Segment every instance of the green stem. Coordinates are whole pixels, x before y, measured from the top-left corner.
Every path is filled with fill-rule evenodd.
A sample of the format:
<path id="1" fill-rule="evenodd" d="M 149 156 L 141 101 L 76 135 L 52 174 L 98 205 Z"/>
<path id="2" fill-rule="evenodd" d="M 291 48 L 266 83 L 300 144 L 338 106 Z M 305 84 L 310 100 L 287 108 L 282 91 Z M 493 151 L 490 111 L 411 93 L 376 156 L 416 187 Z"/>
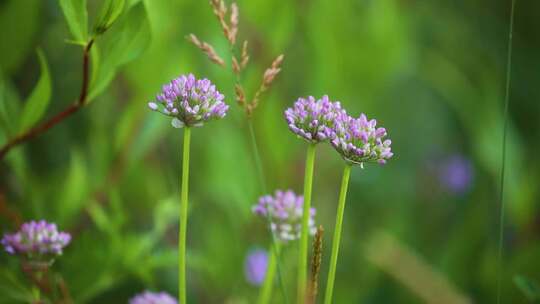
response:
<path id="1" fill-rule="evenodd" d="M 352 165 L 346 164 L 343 173 L 341 186 L 338 204 L 338 208 L 336 216 L 336 221 L 333 240 L 329 272 L 328 275 L 326 288 L 325 299 L 324 303 L 328 304 L 332 303 L 332 297 L 335 278 L 338 255 L 341 235 L 344 212 L 351 168 Z"/>
<path id="2" fill-rule="evenodd" d="M 270 251 L 270 255 L 267 269 L 265 277 L 258 301 L 258 304 L 268 304 L 271 298 L 274 282 L 274 278 L 276 270 L 278 254 L 280 249 L 277 243 L 276 246 L 272 245 Z"/>
<path id="3" fill-rule="evenodd" d="M 254 130 L 253 123 L 251 119 L 252 118 L 248 118 L 248 125 L 250 136 L 251 146 L 254 156 L 255 164 L 261 189 L 263 193 L 267 193 L 266 184 L 262 164 L 258 147 Z"/>
<path id="4" fill-rule="evenodd" d="M 304 304 L 307 277 L 308 253 L 309 229 L 309 223 L 311 204 L 311 196 L 313 176 L 315 156 L 316 144 L 310 144 L 307 150 L 304 181 L 304 199 L 302 221 L 302 226 L 299 253 L 298 268 L 297 291 L 297 304 Z"/>
<path id="5" fill-rule="evenodd" d="M 190 147 L 191 128 L 185 126 L 184 131 L 183 153 L 182 166 L 181 195 L 179 235 L 178 253 L 179 263 L 179 299 L 180 303 L 187 303 L 186 298 L 186 240 L 188 209 L 188 189 L 189 169 Z"/>

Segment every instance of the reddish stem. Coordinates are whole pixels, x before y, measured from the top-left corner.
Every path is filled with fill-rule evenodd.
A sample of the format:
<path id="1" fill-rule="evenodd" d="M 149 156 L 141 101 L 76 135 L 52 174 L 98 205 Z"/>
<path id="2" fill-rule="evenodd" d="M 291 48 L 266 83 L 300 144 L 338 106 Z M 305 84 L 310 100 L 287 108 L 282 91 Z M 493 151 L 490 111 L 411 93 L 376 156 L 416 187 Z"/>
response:
<path id="1" fill-rule="evenodd" d="M 82 86 L 79 98 L 75 103 L 70 105 L 59 113 L 40 124 L 13 138 L 0 149 L 0 160 L 4 158 L 7 153 L 14 147 L 40 135 L 72 115 L 85 105 L 87 99 L 89 83 L 89 72 L 90 50 L 95 40 L 91 39 L 86 45 L 83 52 Z"/>

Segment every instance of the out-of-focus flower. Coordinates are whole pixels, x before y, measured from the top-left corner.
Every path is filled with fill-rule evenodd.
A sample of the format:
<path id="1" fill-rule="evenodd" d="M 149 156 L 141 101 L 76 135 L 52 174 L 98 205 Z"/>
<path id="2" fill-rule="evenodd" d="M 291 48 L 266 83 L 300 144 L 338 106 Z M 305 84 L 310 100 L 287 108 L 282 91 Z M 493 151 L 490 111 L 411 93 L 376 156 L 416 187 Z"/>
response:
<path id="1" fill-rule="evenodd" d="M 376 162 L 383 164 L 394 155 L 391 151 L 391 139 L 384 139 L 387 135 L 386 129 L 381 127 L 377 128 L 377 124 L 376 119 L 368 120 L 365 114 L 361 114 L 359 118 L 353 118 L 345 114 L 341 114 L 335 119 L 334 130 L 334 135 L 330 142 L 333 147 L 337 150 L 346 161 L 352 164 L 358 164 L 362 165 L 367 162 Z"/>
<path id="2" fill-rule="evenodd" d="M 146 291 L 142 293 L 141 293 L 130 299 L 129 303 L 132 304 L 176 304 L 178 303 L 176 299 L 175 299 L 167 293 L 165 292 L 154 292 Z"/>
<path id="3" fill-rule="evenodd" d="M 246 259 L 244 267 L 246 280 L 251 284 L 255 286 L 260 286 L 263 282 L 265 278 L 267 270 L 268 264 L 268 254 L 265 250 L 259 249 L 250 251 Z"/>
<path id="4" fill-rule="evenodd" d="M 168 116 L 173 117 L 172 124 L 175 128 L 198 126 L 202 126 L 205 122 L 215 119 L 223 118 L 227 113 L 229 106 L 223 102 L 224 97 L 208 79 L 196 79 L 193 74 L 188 74 L 172 80 L 171 82 L 163 86 L 162 92 L 157 95 L 156 100 L 148 103 L 150 109 L 161 113 Z"/>
<path id="5" fill-rule="evenodd" d="M 258 204 L 252 208 L 253 212 L 264 218 L 270 218 L 270 226 L 272 231 L 280 241 L 285 242 L 299 239 L 301 234 L 301 226 L 304 200 L 302 196 L 298 196 L 291 190 L 285 191 L 277 190 L 274 196 L 268 195 L 260 197 Z M 316 231 L 314 217 L 316 212 L 315 208 L 310 208 L 309 230 L 310 234 L 314 235 Z"/>
<path id="6" fill-rule="evenodd" d="M 68 245 L 71 239 L 71 234 L 64 232 L 59 232 L 55 223 L 47 223 L 44 219 L 39 221 L 32 221 L 23 224 L 18 232 L 11 234 L 5 234 L 1 242 L 7 252 L 11 254 L 17 254 L 24 255 L 32 259 L 58 256 L 62 254 L 64 247 Z"/>
<path id="7" fill-rule="evenodd" d="M 470 160 L 465 157 L 461 155 L 454 155 L 444 160 L 443 160 L 439 169 L 439 179 L 441 183 L 447 190 L 456 194 L 462 194 L 468 191 L 471 185 L 473 178 L 474 171 Z"/>
<path id="8" fill-rule="evenodd" d="M 339 102 L 331 102 L 326 94 L 320 99 L 316 100 L 311 96 L 304 98 L 300 98 L 294 103 L 293 107 L 289 108 L 285 111 L 285 118 L 288 124 L 290 130 L 298 136 L 312 143 L 316 143 L 327 140 L 333 136 L 333 128 L 336 117 L 345 113 Z"/>

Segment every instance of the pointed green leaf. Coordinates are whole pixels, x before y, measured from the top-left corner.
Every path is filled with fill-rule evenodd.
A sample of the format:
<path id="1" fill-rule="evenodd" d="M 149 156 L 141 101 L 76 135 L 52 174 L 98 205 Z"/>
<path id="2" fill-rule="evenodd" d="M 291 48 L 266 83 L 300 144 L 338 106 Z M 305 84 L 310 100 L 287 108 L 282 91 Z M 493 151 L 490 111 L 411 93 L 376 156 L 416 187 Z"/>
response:
<path id="1" fill-rule="evenodd" d="M 34 126 L 42 117 L 45 113 L 51 97 L 51 85 L 50 74 L 46 59 L 42 51 L 38 49 L 38 54 L 41 70 L 41 74 L 37 84 L 26 102 L 22 111 L 21 119 L 19 128 L 19 132 L 23 132 Z"/>
<path id="2" fill-rule="evenodd" d="M 118 25 L 112 28 L 104 37 L 100 52 L 101 62 L 97 76 L 92 84 L 88 100 L 90 101 L 103 91 L 113 79 L 119 67 L 135 59 L 143 52 L 150 42 L 150 27 L 147 12 L 142 1 L 129 9 L 127 13 L 121 18 Z"/>
<path id="3" fill-rule="evenodd" d="M 102 6 L 100 14 L 94 27 L 94 32 L 96 35 L 100 35 L 107 31 L 121 14 L 123 10 L 125 4 L 125 0 L 106 0 Z"/>
<path id="4" fill-rule="evenodd" d="M 86 5 L 86 0 L 59 0 L 59 3 L 62 10 L 66 19 L 69 29 L 73 36 L 75 40 L 84 43 L 86 43 L 88 36 L 88 19 Z"/>

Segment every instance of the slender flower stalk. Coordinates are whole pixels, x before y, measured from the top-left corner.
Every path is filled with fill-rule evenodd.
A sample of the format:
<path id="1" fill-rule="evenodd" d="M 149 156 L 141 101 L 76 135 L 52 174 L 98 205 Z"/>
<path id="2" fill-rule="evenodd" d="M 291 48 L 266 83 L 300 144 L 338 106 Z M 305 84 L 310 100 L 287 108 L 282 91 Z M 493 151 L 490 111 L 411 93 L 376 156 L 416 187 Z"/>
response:
<path id="1" fill-rule="evenodd" d="M 191 134 L 191 128 L 187 127 L 184 130 L 183 154 L 182 163 L 181 197 L 180 214 L 178 254 L 179 264 L 179 299 L 181 303 L 187 303 L 186 300 L 186 239 L 188 212 L 188 197 L 189 175 L 190 142 Z"/>
<path id="2" fill-rule="evenodd" d="M 268 264 L 267 269 L 261 291 L 258 300 L 257 304 L 268 304 L 270 301 L 273 289 L 275 272 L 276 272 L 277 260 L 279 255 L 280 245 L 277 243 L 275 247 L 271 248 L 270 252 L 270 256 L 268 260 Z"/>
<path id="3" fill-rule="evenodd" d="M 352 165 L 346 164 L 344 168 L 338 204 L 338 208 L 336 216 L 336 220 L 331 254 L 330 265 L 327 281 L 325 297 L 325 304 L 329 304 L 332 303 L 332 297 L 335 278 L 336 269 L 340 243 L 343 219 L 344 213 L 349 180 Z"/>
<path id="4" fill-rule="evenodd" d="M 391 141 L 385 138 L 387 135 L 386 129 L 381 127 L 376 128 L 377 124 L 376 119 L 368 120 L 365 114 L 361 114 L 358 120 L 347 115 L 343 112 L 335 118 L 333 126 L 332 138 L 330 142 L 337 152 L 341 155 L 345 162 L 338 204 L 331 257 L 325 296 L 325 304 L 332 304 L 332 299 L 339 249 L 346 198 L 350 174 L 353 165 L 359 165 L 363 168 L 363 163 L 374 163 L 384 164 L 394 155 L 391 151 Z"/>
<path id="5" fill-rule="evenodd" d="M 311 198 L 312 186 L 314 167 L 316 144 L 310 144 L 307 149 L 304 179 L 304 202 L 302 220 L 302 224 L 301 237 L 299 247 L 298 272 L 297 283 L 297 304 L 303 304 L 305 296 L 307 277 L 308 251 L 309 240 L 308 239 L 309 235 L 308 234 L 309 222 L 311 203 Z"/>
<path id="6" fill-rule="evenodd" d="M 317 100 L 312 96 L 305 98 L 300 98 L 294 103 L 293 107 L 289 108 L 285 111 L 285 118 L 290 130 L 300 138 L 309 143 L 307 150 L 304 180 L 304 207 L 302 223 L 301 238 L 299 246 L 297 288 L 297 304 L 304 304 L 306 292 L 308 256 L 309 230 L 309 212 L 311 204 L 311 195 L 315 156 L 316 144 L 326 141 L 334 137 L 334 124 L 337 118 L 346 115 L 339 102 L 331 102 L 328 96 L 324 95 L 323 97 Z"/>
<path id="7" fill-rule="evenodd" d="M 186 240 L 187 236 L 189 169 L 190 147 L 191 131 L 192 127 L 199 127 L 209 121 L 223 118 L 226 114 L 228 110 L 228 105 L 223 102 L 224 97 L 208 79 L 197 79 L 193 74 L 187 74 L 174 79 L 169 83 L 163 86 L 162 92 L 156 96 L 156 100 L 148 103 L 149 108 L 166 116 L 172 117 L 172 126 L 176 128 L 184 128 L 182 167 L 181 193 L 180 210 L 179 216 L 180 220 L 179 228 L 178 259 L 179 260 L 178 271 L 179 297 L 180 303 L 187 303 L 186 288 Z"/>

